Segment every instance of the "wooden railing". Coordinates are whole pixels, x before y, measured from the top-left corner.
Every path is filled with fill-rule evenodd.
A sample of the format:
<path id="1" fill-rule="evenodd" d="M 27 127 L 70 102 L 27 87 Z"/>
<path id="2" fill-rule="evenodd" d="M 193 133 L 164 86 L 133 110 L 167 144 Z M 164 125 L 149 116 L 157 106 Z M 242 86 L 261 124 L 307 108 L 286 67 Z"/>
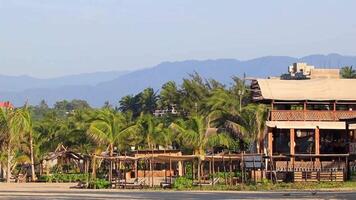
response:
<path id="1" fill-rule="evenodd" d="M 274 110 L 270 112 L 270 120 L 273 121 L 339 121 L 340 119 L 351 118 L 356 118 L 356 111 L 341 111 L 315 110 Z"/>

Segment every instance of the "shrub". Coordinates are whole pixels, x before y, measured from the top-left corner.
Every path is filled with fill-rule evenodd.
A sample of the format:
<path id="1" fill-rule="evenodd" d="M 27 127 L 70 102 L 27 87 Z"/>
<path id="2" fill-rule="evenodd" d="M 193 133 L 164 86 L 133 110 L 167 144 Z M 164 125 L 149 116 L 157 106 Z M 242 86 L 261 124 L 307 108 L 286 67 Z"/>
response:
<path id="1" fill-rule="evenodd" d="M 39 181 L 50 182 L 76 182 L 80 181 L 85 182 L 89 179 L 89 174 L 68 174 L 54 173 L 56 174 L 48 175 L 50 176 L 44 175 L 39 178 Z"/>
<path id="2" fill-rule="evenodd" d="M 178 190 L 189 189 L 191 189 L 193 186 L 193 181 L 191 179 L 184 177 L 179 177 L 174 181 L 173 188 L 174 188 Z"/>
<path id="3" fill-rule="evenodd" d="M 91 180 L 89 184 L 89 188 L 96 189 L 106 189 L 110 187 L 110 182 L 105 179 L 93 179 L 95 180 Z"/>

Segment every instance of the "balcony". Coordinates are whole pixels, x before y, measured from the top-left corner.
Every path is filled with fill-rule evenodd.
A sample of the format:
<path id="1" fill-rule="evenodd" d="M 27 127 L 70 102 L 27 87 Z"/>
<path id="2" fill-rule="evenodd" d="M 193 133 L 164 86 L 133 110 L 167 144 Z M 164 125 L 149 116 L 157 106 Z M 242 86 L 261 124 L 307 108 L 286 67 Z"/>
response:
<path id="1" fill-rule="evenodd" d="M 273 121 L 339 121 L 340 119 L 351 118 L 356 118 L 356 111 L 344 111 L 336 110 L 338 111 L 320 110 L 272 110 L 270 114 L 270 120 Z"/>

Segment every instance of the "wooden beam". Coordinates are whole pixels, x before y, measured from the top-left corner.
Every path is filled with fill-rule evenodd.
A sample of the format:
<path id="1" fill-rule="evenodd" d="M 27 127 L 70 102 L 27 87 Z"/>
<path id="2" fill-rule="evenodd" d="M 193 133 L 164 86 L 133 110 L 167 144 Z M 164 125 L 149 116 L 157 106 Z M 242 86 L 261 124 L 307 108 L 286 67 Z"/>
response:
<path id="1" fill-rule="evenodd" d="M 292 155 L 291 159 L 292 163 L 294 161 L 295 147 L 295 129 L 290 129 L 290 155 Z"/>
<path id="2" fill-rule="evenodd" d="M 317 126 L 315 130 L 315 155 L 320 155 L 320 130 L 318 126 Z M 319 158 L 316 158 L 316 161 L 319 161 Z"/>
<path id="3" fill-rule="evenodd" d="M 273 133 L 271 128 L 269 128 L 268 133 L 268 142 L 267 140 L 268 144 L 268 148 L 267 151 L 270 156 L 274 155 L 273 154 Z"/>

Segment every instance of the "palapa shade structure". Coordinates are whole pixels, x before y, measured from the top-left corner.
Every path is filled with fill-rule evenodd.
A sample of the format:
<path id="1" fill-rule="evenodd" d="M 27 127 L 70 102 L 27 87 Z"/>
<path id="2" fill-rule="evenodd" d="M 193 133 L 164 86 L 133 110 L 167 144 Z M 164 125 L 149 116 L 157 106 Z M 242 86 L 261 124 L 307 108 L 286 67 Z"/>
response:
<path id="1" fill-rule="evenodd" d="M 306 100 L 315 101 L 332 101 L 336 100 L 343 101 L 356 101 L 356 79 L 321 79 L 299 80 L 291 80 L 269 79 L 258 79 L 253 82 L 253 89 L 259 91 L 254 93 L 254 100 L 271 100 L 294 101 L 302 101 Z"/>

